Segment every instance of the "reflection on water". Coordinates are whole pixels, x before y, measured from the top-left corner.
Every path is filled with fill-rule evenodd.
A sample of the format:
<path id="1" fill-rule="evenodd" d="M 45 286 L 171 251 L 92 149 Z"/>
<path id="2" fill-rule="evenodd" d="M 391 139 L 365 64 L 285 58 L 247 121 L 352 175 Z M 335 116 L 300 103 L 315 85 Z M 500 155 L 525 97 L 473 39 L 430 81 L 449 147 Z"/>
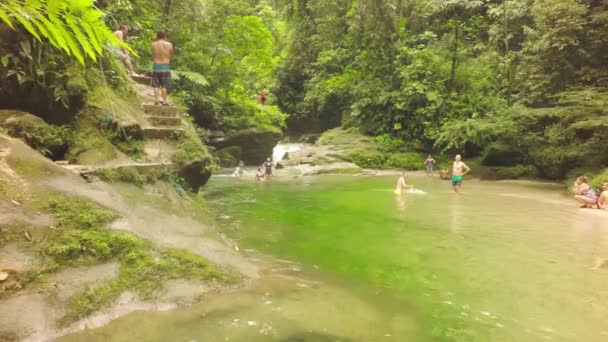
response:
<path id="1" fill-rule="evenodd" d="M 216 178 L 209 184 L 207 200 L 225 216 L 221 221 L 226 234 L 239 241 L 239 246 L 298 263 L 303 273 L 284 281 L 257 284 L 253 289 L 212 299 L 194 308 L 177 310 L 170 313 L 146 313 L 121 320 L 108 327 L 87 333 L 86 337 L 122 341 L 136 333 L 144 340 L 164 340 L 149 337 L 175 335 L 178 341 L 297 341 L 415 341 L 434 340 L 457 341 L 608 341 L 608 268 L 594 266 L 599 260 L 608 258 L 608 212 L 581 209 L 557 187 L 539 183 L 483 182 L 467 180 L 464 195 L 451 194 L 450 184 L 435 178 L 411 176 L 408 180 L 428 194 L 395 196 L 392 192 L 395 179 L 391 177 L 323 177 L 281 181 L 280 176 L 263 185 Z M 136 328 L 134 322 L 143 322 L 142 328 Z M 128 326 L 129 335 L 119 329 Z"/>

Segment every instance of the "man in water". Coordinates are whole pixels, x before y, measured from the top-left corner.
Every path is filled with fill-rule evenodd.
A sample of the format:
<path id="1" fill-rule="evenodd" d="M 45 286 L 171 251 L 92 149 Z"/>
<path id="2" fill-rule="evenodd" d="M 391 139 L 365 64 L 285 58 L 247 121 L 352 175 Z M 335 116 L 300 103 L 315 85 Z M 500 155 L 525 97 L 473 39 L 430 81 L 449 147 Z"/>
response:
<path id="1" fill-rule="evenodd" d="M 160 104 L 166 106 L 170 105 L 167 101 L 167 91 L 171 76 L 170 62 L 174 54 L 174 47 L 167 39 L 167 34 L 163 31 L 157 31 L 157 40 L 152 44 L 151 49 L 152 58 L 154 63 L 152 75 L 155 99 L 156 100 L 155 104 Z"/>
<path id="2" fill-rule="evenodd" d="M 394 191 L 394 193 L 398 195 L 402 193 L 405 189 L 409 188 L 413 188 L 414 187 L 405 183 L 405 172 L 401 172 L 400 176 L 397 182 L 396 187 Z"/>
<path id="3" fill-rule="evenodd" d="M 264 162 L 264 164 L 266 176 L 271 176 L 272 174 L 272 167 L 273 165 L 270 158 L 267 158 L 266 162 Z"/>
<path id="4" fill-rule="evenodd" d="M 452 175 L 452 184 L 455 192 L 459 194 L 462 183 L 463 176 L 471 170 L 461 159 L 462 159 L 461 155 L 456 155 L 455 160 L 453 164 Z"/>
<path id="5" fill-rule="evenodd" d="M 120 47 L 113 49 L 114 52 L 122 62 L 131 76 L 140 76 L 134 72 L 132 64 L 130 60 L 129 52 L 123 47 Z M 122 41 L 126 39 L 128 32 L 128 28 L 124 25 L 120 25 L 118 29 L 114 33 L 115 36 Z"/>
<path id="6" fill-rule="evenodd" d="M 431 155 L 430 156 L 429 154 L 424 163 L 426 168 L 426 172 L 427 176 L 429 176 L 433 174 L 433 170 L 435 162 Z"/>

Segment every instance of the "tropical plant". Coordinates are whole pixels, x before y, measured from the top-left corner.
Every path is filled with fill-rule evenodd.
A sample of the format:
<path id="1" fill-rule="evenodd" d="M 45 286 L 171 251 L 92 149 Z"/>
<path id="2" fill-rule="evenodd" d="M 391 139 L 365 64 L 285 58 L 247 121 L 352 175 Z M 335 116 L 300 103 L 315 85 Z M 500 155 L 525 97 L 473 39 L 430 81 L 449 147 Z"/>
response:
<path id="1" fill-rule="evenodd" d="M 0 3 L 0 19 L 14 30 L 18 24 L 39 41 L 45 40 L 68 55 L 77 59 L 83 65 L 86 57 L 96 61 L 97 57 L 103 53 L 104 43 L 109 42 L 118 46 L 126 47 L 105 25 L 103 21 L 104 14 L 94 6 L 95 0 L 10 0 Z"/>

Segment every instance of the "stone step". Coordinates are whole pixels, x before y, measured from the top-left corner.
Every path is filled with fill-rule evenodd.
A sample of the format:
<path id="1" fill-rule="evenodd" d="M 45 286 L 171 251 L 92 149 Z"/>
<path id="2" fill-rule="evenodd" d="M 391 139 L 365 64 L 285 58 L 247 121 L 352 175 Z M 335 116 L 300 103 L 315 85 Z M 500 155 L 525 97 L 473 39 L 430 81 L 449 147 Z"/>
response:
<path id="1" fill-rule="evenodd" d="M 139 84 L 150 86 L 152 84 L 152 80 L 150 77 L 141 75 L 142 76 L 131 76 L 131 79 L 135 82 Z"/>
<path id="2" fill-rule="evenodd" d="M 175 139 L 184 134 L 184 130 L 180 128 L 156 127 L 143 128 L 143 133 L 144 139 Z"/>
<path id="3" fill-rule="evenodd" d="M 164 126 L 177 127 L 181 126 L 182 122 L 181 123 L 181 118 L 177 117 L 154 116 L 151 116 L 147 115 L 146 118 L 150 123 L 156 126 Z"/>
<path id="4" fill-rule="evenodd" d="M 151 105 L 144 105 L 144 112 L 148 115 L 152 116 L 175 117 L 179 117 L 181 113 L 180 113 L 179 109 L 173 106 Z"/>

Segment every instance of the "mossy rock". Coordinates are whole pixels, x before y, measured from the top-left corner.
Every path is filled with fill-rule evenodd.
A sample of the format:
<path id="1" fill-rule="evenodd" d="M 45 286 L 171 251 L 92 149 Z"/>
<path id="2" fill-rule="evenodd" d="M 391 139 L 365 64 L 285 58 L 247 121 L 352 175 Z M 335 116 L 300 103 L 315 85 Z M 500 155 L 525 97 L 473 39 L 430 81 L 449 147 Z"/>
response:
<path id="1" fill-rule="evenodd" d="M 74 164 L 96 164 L 111 160 L 116 157 L 116 149 L 108 138 L 108 133 L 102 128 L 102 119 L 104 114 L 100 109 L 93 107 L 87 107 L 78 113 L 73 120 L 73 136 L 70 142 L 67 157 L 70 162 Z"/>
<path id="2" fill-rule="evenodd" d="M 187 129 L 179 139 L 177 151 L 173 156 L 172 161 L 176 164 L 178 177 L 182 179 L 185 187 L 196 193 L 209 179 L 213 170 L 216 166 L 212 156 L 207 147 L 202 142 L 194 130 L 195 129 Z"/>
<path id="3" fill-rule="evenodd" d="M 485 150 L 481 161 L 482 165 L 491 166 L 513 166 L 519 164 L 523 162 L 524 156 L 513 148 L 507 144 L 499 142 L 489 145 Z"/>
<path id="4" fill-rule="evenodd" d="M 405 153 L 391 153 L 384 164 L 384 168 L 393 168 L 407 170 L 419 170 L 423 168 L 424 156 L 420 154 L 412 152 Z"/>
<path id="5" fill-rule="evenodd" d="M 25 112 L 4 110 L 0 112 L 0 126 L 4 127 L 9 135 L 23 140 L 30 146 L 49 157 L 56 159 L 62 159 L 67 150 L 70 133 L 66 126 L 60 126 L 50 125 L 40 118 L 31 114 Z"/>
<path id="6" fill-rule="evenodd" d="M 215 156 L 216 156 L 221 167 L 234 167 L 238 166 L 240 160 L 242 155 L 242 148 L 238 146 L 231 146 L 219 150 L 215 152 Z"/>
<path id="7" fill-rule="evenodd" d="M 218 148 L 235 147 L 240 147 L 242 152 L 241 158 L 247 165 L 257 165 L 262 163 L 267 157 L 271 156 L 274 148 L 280 139 L 282 135 L 279 130 L 272 128 L 252 128 L 238 131 L 228 134 L 225 139 Z"/>

